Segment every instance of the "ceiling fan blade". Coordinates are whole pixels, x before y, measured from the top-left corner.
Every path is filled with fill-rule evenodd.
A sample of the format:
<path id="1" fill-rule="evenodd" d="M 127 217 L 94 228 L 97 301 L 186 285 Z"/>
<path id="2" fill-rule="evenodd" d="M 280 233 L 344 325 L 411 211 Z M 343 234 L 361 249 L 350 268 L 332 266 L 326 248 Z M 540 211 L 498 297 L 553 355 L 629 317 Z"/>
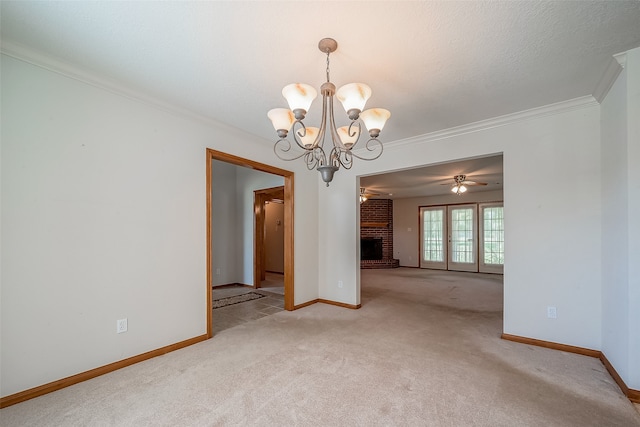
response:
<path id="1" fill-rule="evenodd" d="M 466 180 L 462 182 L 463 185 L 474 186 L 483 186 L 488 184 L 486 183 L 480 182 L 468 181 L 467 182 Z"/>

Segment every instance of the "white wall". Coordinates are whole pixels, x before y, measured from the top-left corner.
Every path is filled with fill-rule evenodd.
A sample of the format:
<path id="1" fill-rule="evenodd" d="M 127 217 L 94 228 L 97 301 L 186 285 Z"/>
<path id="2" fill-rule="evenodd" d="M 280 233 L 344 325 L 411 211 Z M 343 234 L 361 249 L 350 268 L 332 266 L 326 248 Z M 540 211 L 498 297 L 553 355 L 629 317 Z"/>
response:
<path id="1" fill-rule="evenodd" d="M 629 218 L 634 220 L 629 222 L 628 235 L 629 250 L 628 254 L 629 274 L 629 290 L 628 294 L 629 308 L 629 333 L 628 338 L 630 342 L 629 349 L 630 371 L 628 377 L 624 378 L 628 386 L 636 390 L 640 390 L 640 337 L 640 220 L 640 163 L 640 47 L 627 53 L 626 66 L 628 70 L 627 78 L 628 148 L 628 169 L 629 173 L 628 206 Z"/>
<path id="2" fill-rule="evenodd" d="M 640 115 L 640 49 L 636 49 L 619 58 L 625 63 L 625 67 L 602 103 L 601 111 L 602 133 L 602 160 L 603 178 L 602 197 L 603 201 L 602 276 L 603 289 L 602 293 L 603 321 L 602 351 L 629 387 L 633 389 L 640 389 L 640 296 L 640 248 L 639 244 L 640 232 L 637 219 L 640 215 L 640 125 L 637 120 Z"/>
<path id="3" fill-rule="evenodd" d="M 284 178 L 280 176 L 226 163 L 221 161 L 212 160 L 212 217 L 213 221 L 212 234 L 212 260 L 213 284 L 218 285 L 234 283 L 240 283 L 250 285 L 254 284 L 253 270 L 254 236 L 254 190 L 270 188 L 284 185 Z"/>
<path id="4" fill-rule="evenodd" d="M 357 209 L 358 180 L 356 174 L 366 175 L 466 158 L 504 153 L 504 196 L 505 218 L 504 333 L 596 349 L 601 345 L 600 263 L 601 249 L 599 106 L 591 99 L 583 99 L 545 108 L 536 115 L 515 115 L 508 120 L 497 120 L 395 144 L 388 144 L 381 158 L 373 162 L 356 161 L 353 170 L 337 172 L 331 187 L 319 190 L 320 297 L 355 304 L 359 303 L 359 271 L 357 267 L 358 218 Z M 546 319 L 546 306 L 557 306 L 558 319 Z M 338 280 L 343 280 L 344 288 L 337 287 Z"/>
<path id="5" fill-rule="evenodd" d="M 462 196 L 452 194 L 438 196 L 395 199 L 393 203 L 394 233 L 394 257 L 400 261 L 400 266 L 407 267 L 419 267 L 420 259 L 419 247 L 420 241 L 420 227 L 419 208 L 425 206 L 442 205 L 462 203 L 474 203 L 503 201 L 503 194 L 501 190 L 487 191 L 474 191 L 471 189 Z"/>
<path id="6" fill-rule="evenodd" d="M 275 160 L 270 144 L 227 127 L 145 103 L 4 55 L 1 62 L 2 112 L 2 304 L 1 395 L 5 396 L 206 333 L 206 208 L 205 147 L 256 160 L 274 159 L 273 165 L 296 172 L 295 215 L 316 221 L 317 175 L 308 173 L 304 167 Z M 317 298 L 317 248 L 303 243 L 317 241 L 317 228 L 295 225 L 295 303 Z M 130 331 L 116 335 L 116 320 L 127 317 Z"/>
<path id="7" fill-rule="evenodd" d="M 238 222 L 236 176 L 237 166 L 217 160 L 212 160 L 212 279 L 213 285 L 221 285 L 241 282 L 240 258 L 238 255 L 240 243 L 237 233 Z"/>
<path id="8" fill-rule="evenodd" d="M 246 168 L 239 167 L 237 171 L 237 190 L 238 194 L 237 205 L 237 210 L 239 215 L 238 228 L 236 229 L 237 237 L 241 243 L 241 252 L 238 257 L 240 261 L 241 283 L 254 285 L 254 253 L 253 249 L 254 229 L 254 190 L 277 187 L 284 185 L 284 181 L 283 177 Z"/>

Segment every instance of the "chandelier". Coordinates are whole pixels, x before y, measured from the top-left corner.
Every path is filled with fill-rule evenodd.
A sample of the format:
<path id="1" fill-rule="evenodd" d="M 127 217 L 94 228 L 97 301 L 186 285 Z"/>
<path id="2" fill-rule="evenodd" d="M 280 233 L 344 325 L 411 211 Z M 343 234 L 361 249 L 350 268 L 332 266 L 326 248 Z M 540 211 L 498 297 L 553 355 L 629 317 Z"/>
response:
<path id="1" fill-rule="evenodd" d="M 326 81 L 320 88 L 323 103 L 321 121 L 319 127 L 307 127 L 303 121 L 317 93 L 311 85 L 296 83 L 285 86 L 282 92 L 290 108 L 277 108 L 270 110 L 267 114 L 275 129 L 279 139 L 274 146 L 274 152 L 282 160 L 290 161 L 302 158 L 309 170 L 317 169 L 328 187 L 335 173 L 341 167 L 351 169 L 355 158 L 368 161 L 377 159 L 382 153 L 384 145 L 377 139 L 391 113 L 387 109 L 374 108 L 363 111 L 366 102 L 372 94 L 370 87 L 361 83 L 349 83 L 336 90 L 336 86 L 330 82 L 329 57 L 337 48 L 337 42 L 330 38 L 323 38 L 318 45 L 319 50 L 326 53 Z M 334 95 L 340 100 L 350 122 L 347 126 L 337 127 L 335 123 L 333 100 Z M 354 153 L 362 133 L 362 122 L 367 129 L 369 138 L 364 145 L 362 152 Z M 302 151 L 294 150 L 292 143 L 286 138 L 293 127 L 293 141 Z M 325 152 L 325 141 L 328 137 L 331 141 L 332 147 L 327 147 Z"/>

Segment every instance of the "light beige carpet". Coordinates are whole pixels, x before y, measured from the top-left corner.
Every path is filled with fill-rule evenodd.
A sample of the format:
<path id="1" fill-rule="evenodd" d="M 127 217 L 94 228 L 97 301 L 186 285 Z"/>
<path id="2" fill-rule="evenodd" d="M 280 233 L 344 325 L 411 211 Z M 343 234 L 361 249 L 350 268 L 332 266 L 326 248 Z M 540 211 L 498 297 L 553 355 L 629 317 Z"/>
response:
<path id="1" fill-rule="evenodd" d="M 497 276 L 400 269 L 362 272 L 362 309 L 351 310 L 319 303 L 294 312 L 282 312 L 223 331 L 213 339 L 0 411 L 1 426 L 209 426 L 213 425 L 394 426 L 640 426 L 640 416 L 597 359 L 501 340 L 502 277 Z"/>

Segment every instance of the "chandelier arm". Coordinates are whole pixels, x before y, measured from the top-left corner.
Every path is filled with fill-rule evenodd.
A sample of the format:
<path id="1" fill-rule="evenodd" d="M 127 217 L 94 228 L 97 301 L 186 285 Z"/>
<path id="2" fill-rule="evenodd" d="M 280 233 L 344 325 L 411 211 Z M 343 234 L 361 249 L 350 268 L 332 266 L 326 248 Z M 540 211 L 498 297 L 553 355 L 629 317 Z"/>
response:
<path id="1" fill-rule="evenodd" d="M 322 148 L 322 147 L 318 146 L 316 147 L 315 147 L 313 151 L 313 155 L 316 160 L 316 165 L 321 166 L 327 165 L 327 161 L 326 154 Z"/>
<path id="2" fill-rule="evenodd" d="M 321 119 L 319 135 L 314 142 L 314 146 L 318 147 L 324 151 L 323 146 L 324 148 L 324 143 L 326 132 L 326 124 L 327 102 L 327 97 L 324 93 L 322 96 L 323 100 L 323 103 Z"/>
<path id="3" fill-rule="evenodd" d="M 304 156 L 304 160 L 308 169 L 308 170 L 312 170 L 316 168 L 318 164 L 318 160 L 315 156 L 314 154 L 314 150 L 308 150 L 303 154 Z"/>
<path id="4" fill-rule="evenodd" d="M 370 161 L 374 160 L 378 158 L 382 155 L 383 151 L 383 143 L 376 138 L 371 138 L 365 143 L 365 148 L 370 152 L 375 152 L 379 149 L 380 151 L 372 157 L 367 157 L 358 155 L 351 151 L 350 152 L 353 156 L 361 160 Z"/>
<path id="5" fill-rule="evenodd" d="M 280 160 L 291 161 L 296 160 L 302 157 L 309 152 L 306 150 L 298 155 L 295 151 L 292 151 L 292 146 L 290 140 L 283 138 L 279 140 L 274 144 L 274 152 L 278 158 L 282 159 Z M 290 152 L 295 154 L 290 157 L 281 155 L 279 152 L 284 153 L 288 153 Z"/>
<path id="6" fill-rule="evenodd" d="M 297 120 L 293 123 L 292 127 L 293 131 L 293 136 L 294 140 L 298 146 L 302 149 L 306 151 L 310 151 L 310 149 L 309 149 L 304 146 L 299 138 L 305 136 L 307 132 L 306 126 L 304 124 L 301 120 Z M 302 128 L 297 130 L 296 131 L 296 125 L 297 125 Z"/>
<path id="7" fill-rule="evenodd" d="M 330 153 L 330 157 L 331 165 L 340 168 L 341 165 L 345 169 L 351 169 L 353 162 L 353 158 L 352 153 L 348 150 L 342 150 L 338 147 L 334 146 Z"/>
<path id="8" fill-rule="evenodd" d="M 348 135 L 353 138 L 356 134 L 356 130 L 352 132 L 352 128 L 355 123 L 357 123 L 358 128 L 357 129 L 357 137 L 356 139 L 350 148 L 351 150 L 357 144 L 360 139 L 361 133 L 362 135 L 361 128 L 362 130 L 361 121 L 359 120 L 352 120 L 349 126 L 348 131 Z"/>

